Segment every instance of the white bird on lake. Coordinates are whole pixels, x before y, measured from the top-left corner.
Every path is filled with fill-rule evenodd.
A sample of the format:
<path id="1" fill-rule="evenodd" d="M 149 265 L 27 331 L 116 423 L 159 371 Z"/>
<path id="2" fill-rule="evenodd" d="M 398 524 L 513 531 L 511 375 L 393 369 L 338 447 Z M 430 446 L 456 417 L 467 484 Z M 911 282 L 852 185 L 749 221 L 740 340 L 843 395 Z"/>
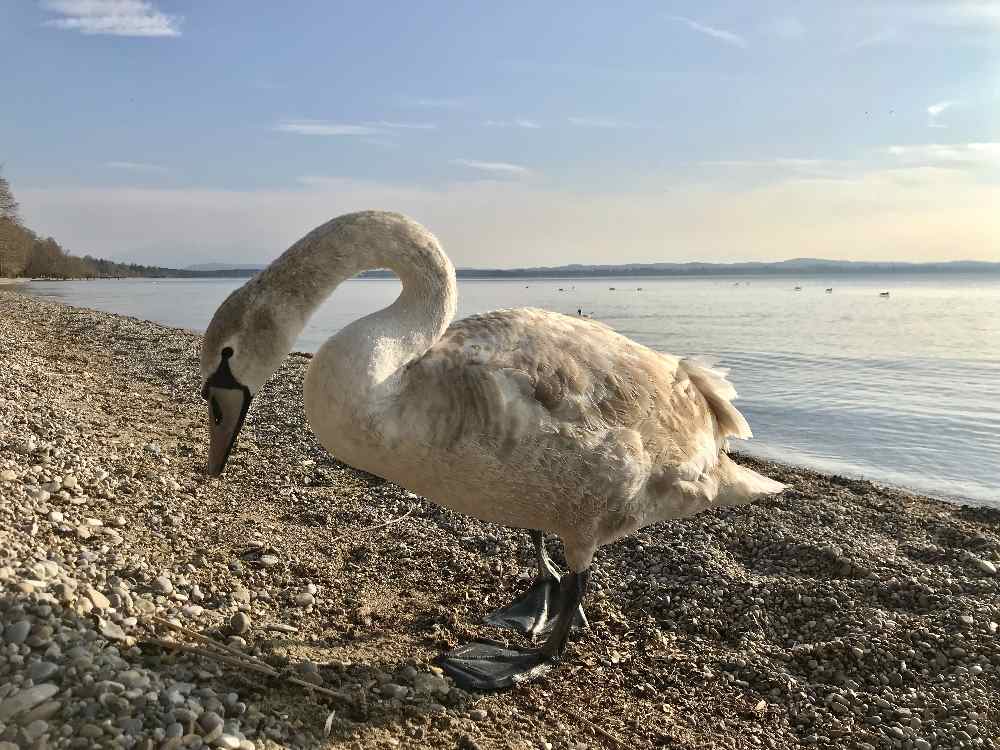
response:
<path id="1" fill-rule="evenodd" d="M 388 268 L 400 278 L 403 291 L 391 306 L 353 322 L 326 341 L 313 358 L 303 385 L 306 415 L 320 442 L 339 460 L 392 481 L 443 506 L 490 522 L 532 530 L 540 571 L 531 589 L 509 606 L 490 615 L 488 622 L 548 636 L 540 648 L 510 649 L 474 641 L 443 656 L 442 665 L 462 686 L 482 689 L 503 688 L 538 674 L 560 659 L 573 625 L 585 623 L 581 607 L 595 550 L 650 524 L 781 492 L 783 485 L 732 462 L 724 451 L 727 437 L 751 437 L 746 419 L 730 404 L 736 393 L 720 371 L 651 350 L 594 321 L 537 309 L 499 310 L 453 322 L 458 296 L 454 268 L 433 234 L 400 214 L 373 211 L 344 215 L 313 230 L 221 304 L 204 337 L 201 364 L 210 422 L 209 474 L 221 474 L 254 395 L 285 358 L 308 319 L 342 282 L 366 270 Z M 559 576 L 544 550 L 543 531 L 561 536 L 570 573 Z"/>

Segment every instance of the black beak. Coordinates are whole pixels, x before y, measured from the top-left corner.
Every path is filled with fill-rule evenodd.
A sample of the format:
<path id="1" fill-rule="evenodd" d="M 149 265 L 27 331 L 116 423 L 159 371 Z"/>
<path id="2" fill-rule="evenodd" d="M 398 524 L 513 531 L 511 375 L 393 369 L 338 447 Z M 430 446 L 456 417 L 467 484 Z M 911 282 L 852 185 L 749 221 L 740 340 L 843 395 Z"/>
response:
<path id="1" fill-rule="evenodd" d="M 247 388 L 230 388 L 209 386 L 205 388 L 209 409 L 209 422 L 210 440 L 207 471 L 210 476 L 217 476 L 222 474 L 243 423 L 251 402 L 252 396 Z"/>

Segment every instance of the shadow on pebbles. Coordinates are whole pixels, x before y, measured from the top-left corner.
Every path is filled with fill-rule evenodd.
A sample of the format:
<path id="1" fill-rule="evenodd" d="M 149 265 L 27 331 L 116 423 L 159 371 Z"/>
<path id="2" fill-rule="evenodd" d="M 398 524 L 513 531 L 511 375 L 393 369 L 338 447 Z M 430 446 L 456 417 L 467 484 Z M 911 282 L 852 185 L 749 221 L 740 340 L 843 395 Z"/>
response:
<path id="1" fill-rule="evenodd" d="M 658 525 L 598 553 L 587 609 L 592 628 L 576 637 L 563 664 L 539 681 L 499 694 L 464 693 L 438 672 L 432 659 L 442 650 L 475 637 L 519 640 L 482 624 L 482 617 L 526 586 L 532 560 L 527 535 L 452 514 L 389 483 L 341 465 L 319 447 L 304 422 L 300 385 L 309 357 L 292 354 L 256 401 L 225 481 L 207 479 L 201 471 L 207 447 L 197 361 L 198 335 L 0 291 L 0 748 L 273 748 L 655 748 L 996 748 L 999 735 L 1000 511 L 949 504 L 868 483 L 739 458 L 791 486 L 782 496 L 761 504 Z M 174 645 L 198 646 L 194 636 L 169 628 L 164 619 L 219 641 L 263 663 L 264 674 Z"/>

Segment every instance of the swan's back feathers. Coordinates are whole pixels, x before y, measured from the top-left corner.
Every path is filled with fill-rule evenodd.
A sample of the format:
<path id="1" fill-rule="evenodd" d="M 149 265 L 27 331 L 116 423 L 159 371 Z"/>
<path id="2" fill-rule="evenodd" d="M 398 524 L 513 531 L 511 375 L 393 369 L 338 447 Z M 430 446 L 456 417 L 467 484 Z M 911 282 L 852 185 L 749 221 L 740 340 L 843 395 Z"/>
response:
<path id="1" fill-rule="evenodd" d="M 736 393 L 722 372 L 693 361 L 657 353 L 596 322 L 531 308 L 479 314 L 453 323 L 437 343 L 401 371 L 398 391 L 374 425 L 378 443 L 391 457 L 411 452 L 414 443 L 423 447 L 426 465 L 452 462 L 473 469 L 507 505 L 514 496 L 549 507 L 560 524 L 601 515 L 600 544 L 658 520 L 689 515 L 713 506 L 745 503 L 762 494 L 780 491 L 782 486 L 731 462 L 722 450 L 728 436 L 749 436 L 748 423 L 730 402 Z M 404 479 L 428 473 L 428 488 L 442 485 L 436 470 L 422 466 L 407 467 Z M 455 495 L 467 493 L 466 486 L 456 487 Z M 487 513 L 481 504 L 474 511 Z"/>
<path id="2" fill-rule="evenodd" d="M 661 471 L 693 480 L 717 466 L 720 449 L 727 436 L 750 436 L 747 422 L 729 401 L 736 395 L 723 373 L 697 362 L 655 352 L 597 322 L 534 309 L 493 311 L 454 322 L 430 350 L 406 368 L 401 396 L 395 401 L 403 412 L 391 421 L 412 425 L 420 423 L 427 442 L 449 450 L 469 442 L 503 447 L 538 438 L 539 433 L 562 436 L 577 451 L 598 450 L 612 432 L 639 443 L 653 475 Z"/>
<path id="3" fill-rule="evenodd" d="M 728 371 L 720 368 L 712 368 L 694 359 L 687 358 L 680 361 L 680 365 L 707 401 L 716 421 L 721 438 L 732 437 L 746 439 L 752 438 L 752 433 L 746 418 L 731 404 L 737 395 L 735 388 L 726 378 Z"/>

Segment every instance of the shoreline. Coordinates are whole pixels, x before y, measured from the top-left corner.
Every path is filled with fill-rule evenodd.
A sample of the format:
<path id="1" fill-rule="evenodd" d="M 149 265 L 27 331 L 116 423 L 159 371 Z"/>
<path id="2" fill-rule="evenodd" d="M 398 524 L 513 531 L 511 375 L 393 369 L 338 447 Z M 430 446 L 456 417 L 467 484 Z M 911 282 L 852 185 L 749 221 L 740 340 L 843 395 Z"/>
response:
<path id="1" fill-rule="evenodd" d="M 504 694 L 465 693 L 434 672 L 433 659 L 441 650 L 477 637 L 521 639 L 481 624 L 484 615 L 523 588 L 531 557 L 527 535 L 453 514 L 384 481 L 337 463 L 314 441 L 302 414 L 301 380 L 309 358 L 292 354 L 258 396 L 224 482 L 202 474 L 206 439 L 197 362 L 198 334 L 7 291 L 0 291 L 0 613 L 0 745 L 48 737 L 49 747 L 74 747 L 72 735 L 102 747 L 120 734 L 126 747 L 162 747 L 172 734 L 208 736 L 219 726 L 233 747 L 601 748 L 612 744 L 594 725 L 636 748 L 853 747 L 995 747 L 1000 731 L 1000 509 L 955 504 L 896 489 L 740 455 L 739 460 L 790 485 L 779 499 L 656 525 L 598 552 L 587 610 L 592 626 L 573 640 L 563 664 L 544 678 Z M 171 636 L 154 614 L 224 640 L 237 631 L 235 646 L 341 696 L 334 699 L 278 678 L 257 677 L 226 664 L 169 653 L 149 642 Z"/>

